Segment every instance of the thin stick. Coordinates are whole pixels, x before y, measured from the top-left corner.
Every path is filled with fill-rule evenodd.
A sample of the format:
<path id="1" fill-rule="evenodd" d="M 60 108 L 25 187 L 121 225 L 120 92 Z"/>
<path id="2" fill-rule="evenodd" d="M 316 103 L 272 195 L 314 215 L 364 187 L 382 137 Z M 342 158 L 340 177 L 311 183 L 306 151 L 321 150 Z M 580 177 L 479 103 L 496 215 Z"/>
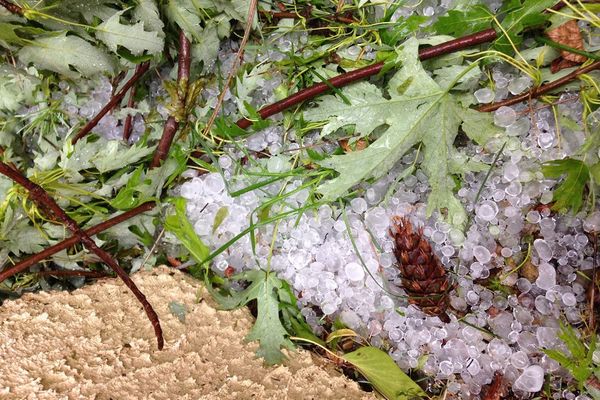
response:
<path id="1" fill-rule="evenodd" d="M 7 0 L 0 0 L 0 5 L 7 9 L 7 10 L 13 14 L 20 15 L 22 16 L 24 13 L 23 8 Z"/>
<path id="2" fill-rule="evenodd" d="M 191 55 L 190 49 L 191 45 L 183 30 L 181 30 L 179 36 L 178 72 L 177 84 L 179 99 L 179 107 L 185 107 L 185 103 L 190 75 Z M 166 121 L 163 129 L 163 133 L 155 151 L 150 168 L 158 167 L 167 157 L 175 135 L 179 127 L 179 123 L 175 117 L 171 114 Z M 183 93 L 179 92 L 182 89 Z"/>
<path id="3" fill-rule="evenodd" d="M 89 133 L 107 113 L 115 107 L 121 100 L 127 92 L 140 78 L 149 68 L 149 62 L 140 63 L 139 69 L 125 84 L 121 90 L 115 94 L 105 106 L 78 132 L 72 140 L 73 145 L 74 144 Z"/>
<path id="4" fill-rule="evenodd" d="M 597 61 L 589 65 L 578 69 L 561 78 L 544 85 L 540 86 L 522 94 L 499 102 L 487 104 L 479 107 L 477 110 L 481 112 L 492 112 L 503 106 L 508 106 L 516 104 L 529 99 L 535 98 L 560 87 L 576 79 L 579 75 L 587 73 L 596 69 L 600 68 L 600 61 Z"/>
<path id="5" fill-rule="evenodd" d="M 41 276 L 66 277 L 76 277 L 97 278 L 110 277 L 107 273 L 100 271 L 76 270 L 46 270 L 42 271 L 36 272 L 36 275 Z"/>
<path id="6" fill-rule="evenodd" d="M 29 193 L 31 198 L 40 208 L 44 210 L 48 217 L 61 222 L 75 235 L 76 235 L 85 247 L 96 255 L 106 264 L 120 277 L 142 305 L 154 329 L 158 344 L 158 350 L 162 349 L 164 345 L 164 340 L 158 316 L 153 308 L 144 295 L 137 287 L 133 281 L 112 256 L 98 246 L 78 225 L 72 218 L 67 215 L 42 187 L 36 184 L 7 164 L 0 162 L 0 173 L 6 176 L 25 188 Z"/>
<path id="7" fill-rule="evenodd" d="M 250 0 L 247 20 L 246 21 L 246 25 L 241 43 L 224 86 L 219 96 L 216 104 L 204 130 L 204 135 L 207 136 L 219 113 L 227 91 L 230 86 L 238 67 L 241 63 L 245 47 L 248 41 L 251 31 L 258 0 Z M 247 125 L 244 127 L 240 124 L 238 120 L 238 126 L 245 128 L 251 125 L 250 120 Z M 273 115 L 274 113 L 268 115 Z"/>
<path id="8" fill-rule="evenodd" d="M 0 271 L 0 282 L 13 276 L 42 261 L 61 251 L 70 247 L 76 244 L 81 240 L 76 236 L 72 236 L 54 245 L 49 247 L 38 253 L 15 264 L 11 268 L 4 271 Z M 93 236 L 144 212 L 148 211 L 154 208 L 156 204 L 153 202 L 148 202 L 92 227 L 86 230 L 85 233 L 90 236 Z"/>
<path id="9" fill-rule="evenodd" d="M 129 141 L 132 129 L 132 122 L 133 116 L 129 113 L 126 118 L 124 123 L 123 134 L 123 139 L 127 144 Z M 131 88 L 127 105 L 128 108 L 133 108 L 135 103 L 136 86 L 134 84 Z M 137 64 L 134 75 L 140 72 L 140 70 L 143 64 Z"/>
<path id="10" fill-rule="evenodd" d="M 288 97 L 263 108 L 259 112 L 261 118 L 267 118 L 284 110 L 331 90 L 331 87 L 339 88 L 360 80 L 377 74 L 382 70 L 384 63 L 380 62 L 342 74 L 332 78 L 326 83 L 319 83 L 289 96 Z M 419 57 L 422 61 L 453 52 L 476 45 L 492 41 L 497 37 L 495 30 L 491 29 L 487 29 L 467 36 L 449 41 L 438 45 L 423 49 L 419 51 Z M 243 118 L 236 123 L 240 128 L 245 129 L 251 125 L 253 121 Z"/>

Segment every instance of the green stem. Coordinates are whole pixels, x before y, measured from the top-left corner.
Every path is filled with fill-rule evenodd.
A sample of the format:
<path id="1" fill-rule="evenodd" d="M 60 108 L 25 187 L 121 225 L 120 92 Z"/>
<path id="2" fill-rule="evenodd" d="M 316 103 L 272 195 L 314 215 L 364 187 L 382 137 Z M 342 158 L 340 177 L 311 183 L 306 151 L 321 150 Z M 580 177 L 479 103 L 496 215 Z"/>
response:
<path id="1" fill-rule="evenodd" d="M 586 51 L 577 49 L 540 36 L 535 37 L 535 39 L 538 42 L 545 45 L 572 53 L 584 56 L 590 59 L 596 60 L 600 60 L 600 56 Z"/>

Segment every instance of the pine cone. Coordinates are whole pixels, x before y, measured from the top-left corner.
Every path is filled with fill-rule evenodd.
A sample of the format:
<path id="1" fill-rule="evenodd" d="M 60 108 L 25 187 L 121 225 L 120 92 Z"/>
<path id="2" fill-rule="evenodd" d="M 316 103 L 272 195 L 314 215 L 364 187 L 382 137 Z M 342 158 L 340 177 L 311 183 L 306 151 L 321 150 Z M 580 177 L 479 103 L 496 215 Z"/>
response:
<path id="1" fill-rule="evenodd" d="M 390 233 L 395 242 L 394 251 L 401 272 L 402 286 L 409 296 L 409 303 L 417 306 L 426 313 L 433 316 L 437 316 L 444 322 L 451 321 L 446 313 L 449 303 L 450 282 L 445 269 L 438 258 L 433 252 L 430 243 L 424 238 L 422 227 L 415 233 L 411 223 L 407 218 L 396 216 L 393 221 Z"/>

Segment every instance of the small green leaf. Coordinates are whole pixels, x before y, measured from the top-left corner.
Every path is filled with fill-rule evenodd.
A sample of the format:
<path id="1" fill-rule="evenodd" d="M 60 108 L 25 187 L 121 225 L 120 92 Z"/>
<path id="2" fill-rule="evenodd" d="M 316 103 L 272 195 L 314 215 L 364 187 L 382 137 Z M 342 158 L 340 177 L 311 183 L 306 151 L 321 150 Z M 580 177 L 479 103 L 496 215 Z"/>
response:
<path id="1" fill-rule="evenodd" d="M 403 372 L 388 354 L 377 348 L 368 346 L 342 356 L 343 359 L 355 366 L 360 373 L 364 375 L 377 391 L 383 395 L 386 399 L 393 400 L 411 399 L 427 397 L 426 393 L 407 375 Z"/>
<path id="2" fill-rule="evenodd" d="M 217 211 L 213 224 L 212 231 L 214 233 L 229 214 L 229 210 L 228 207 L 224 206 Z"/>
<path id="3" fill-rule="evenodd" d="M 444 34 L 456 37 L 460 37 L 490 28 L 493 20 L 493 15 L 489 9 L 484 5 L 479 4 L 467 10 L 450 10 L 444 15 L 440 17 L 433 27 L 438 34 Z"/>
<path id="4" fill-rule="evenodd" d="M 581 209 L 583 202 L 584 190 L 590 179 L 590 172 L 586 164 L 579 160 L 567 158 L 560 160 L 554 160 L 543 164 L 542 169 L 543 174 L 549 178 L 559 178 L 566 175 L 563 181 L 554 191 L 553 200 L 555 203 L 552 209 L 559 211 L 572 210 L 575 214 Z"/>
<path id="5" fill-rule="evenodd" d="M 199 265 L 191 270 L 192 274 L 196 276 L 201 272 L 202 268 L 201 264 L 210 254 L 210 250 L 197 235 L 193 227 L 187 218 L 186 213 L 186 202 L 184 198 L 177 198 L 173 200 L 175 213 L 166 217 L 164 226 L 167 231 L 172 233 L 180 240 L 183 245 L 190 253 L 194 259 Z"/>
<path id="6" fill-rule="evenodd" d="M 343 329 L 338 329 L 330 333 L 327 337 L 325 341 L 328 343 L 336 339 L 338 339 L 344 337 L 355 337 L 359 336 L 356 332 L 350 329 L 346 328 L 341 328 Z"/>
<path id="7" fill-rule="evenodd" d="M 184 304 L 175 301 L 171 301 L 168 306 L 170 312 L 175 316 L 176 316 L 181 323 L 185 323 L 185 319 L 187 312 L 187 310 Z"/>

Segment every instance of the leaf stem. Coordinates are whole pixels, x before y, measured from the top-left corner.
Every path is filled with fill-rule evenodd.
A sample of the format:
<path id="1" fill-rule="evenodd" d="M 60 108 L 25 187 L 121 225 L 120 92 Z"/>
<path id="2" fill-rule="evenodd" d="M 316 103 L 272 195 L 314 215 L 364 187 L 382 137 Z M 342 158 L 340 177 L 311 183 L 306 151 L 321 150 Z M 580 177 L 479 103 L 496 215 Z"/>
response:
<path id="1" fill-rule="evenodd" d="M 541 36 L 536 36 L 535 40 L 543 44 L 545 44 L 551 47 L 566 51 L 570 53 L 578 54 L 591 59 L 599 61 L 600 60 L 600 56 L 586 51 L 577 49 L 557 42 Z"/>
<path id="2" fill-rule="evenodd" d="M 183 109 L 185 106 L 185 101 L 187 94 L 189 80 L 190 76 L 191 54 L 191 44 L 189 40 L 185 35 L 185 33 L 182 29 L 179 34 L 178 74 L 177 81 L 179 106 Z M 170 115 L 165 123 L 162 136 L 157 146 L 151 163 L 150 168 L 158 167 L 167 157 L 175 135 L 179 127 L 179 123 L 174 115 Z"/>
<path id="3" fill-rule="evenodd" d="M 487 104 L 476 109 L 481 112 L 492 112 L 503 106 L 508 106 L 516 104 L 526 100 L 536 98 L 544 94 L 560 87 L 576 79 L 579 75 L 587 73 L 600 68 L 600 61 L 596 61 L 584 67 L 580 68 L 561 78 L 544 85 L 538 87 L 517 96 L 498 102 Z"/>
<path id="4" fill-rule="evenodd" d="M 73 145 L 74 144 L 91 132 L 91 131 L 105 115 L 117 105 L 125 95 L 130 88 L 134 85 L 149 68 L 149 62 L 145 62 L 139 66 L 139 70 L 128 80 L 120 91 L 116 93 L 106 105 L 78 132 L 72 140 Z"/>
<path id="5" fill-rule="evenodd" d="M 123 139 L 125 143 L 129 143 L 130 138 L 132 130 L 132 122 L 133 116 L 129 113 L 126 118 L 124 123 L 123 134 Z M 131 88 L 127 105 L 128 108 L 133 108 L 135 104 L 136 85 L 131 87 Z M 138 64 L 135 69 L 134 75 L 139 73 L 141 69 L 143 64 Z"/>
<path id="6" fill-rule="evenodd" d="M 371 65 L 348 72 L 329 79 L 327 84 L 322 82 L 301 90 L 294 94 L 261 109 L 258 112 L 261 118 L 267 118 L 284 110 L 329 91 L 332 87 L 339 88 L 368 77 L 375 75 L 380 72 L 384 64 L 382 61 Z M 497 37 L 495 30 L 490 29 L 479 32 L 446 42 L 438 45 L 425 48 L 419 51 L 419 57 L 421 61 L 436 57 L 476 45 L 492 41 Z M 253 122 L 246 118 L 242 118 L 235 123 L 241 128 L 246 130 Z"/>

